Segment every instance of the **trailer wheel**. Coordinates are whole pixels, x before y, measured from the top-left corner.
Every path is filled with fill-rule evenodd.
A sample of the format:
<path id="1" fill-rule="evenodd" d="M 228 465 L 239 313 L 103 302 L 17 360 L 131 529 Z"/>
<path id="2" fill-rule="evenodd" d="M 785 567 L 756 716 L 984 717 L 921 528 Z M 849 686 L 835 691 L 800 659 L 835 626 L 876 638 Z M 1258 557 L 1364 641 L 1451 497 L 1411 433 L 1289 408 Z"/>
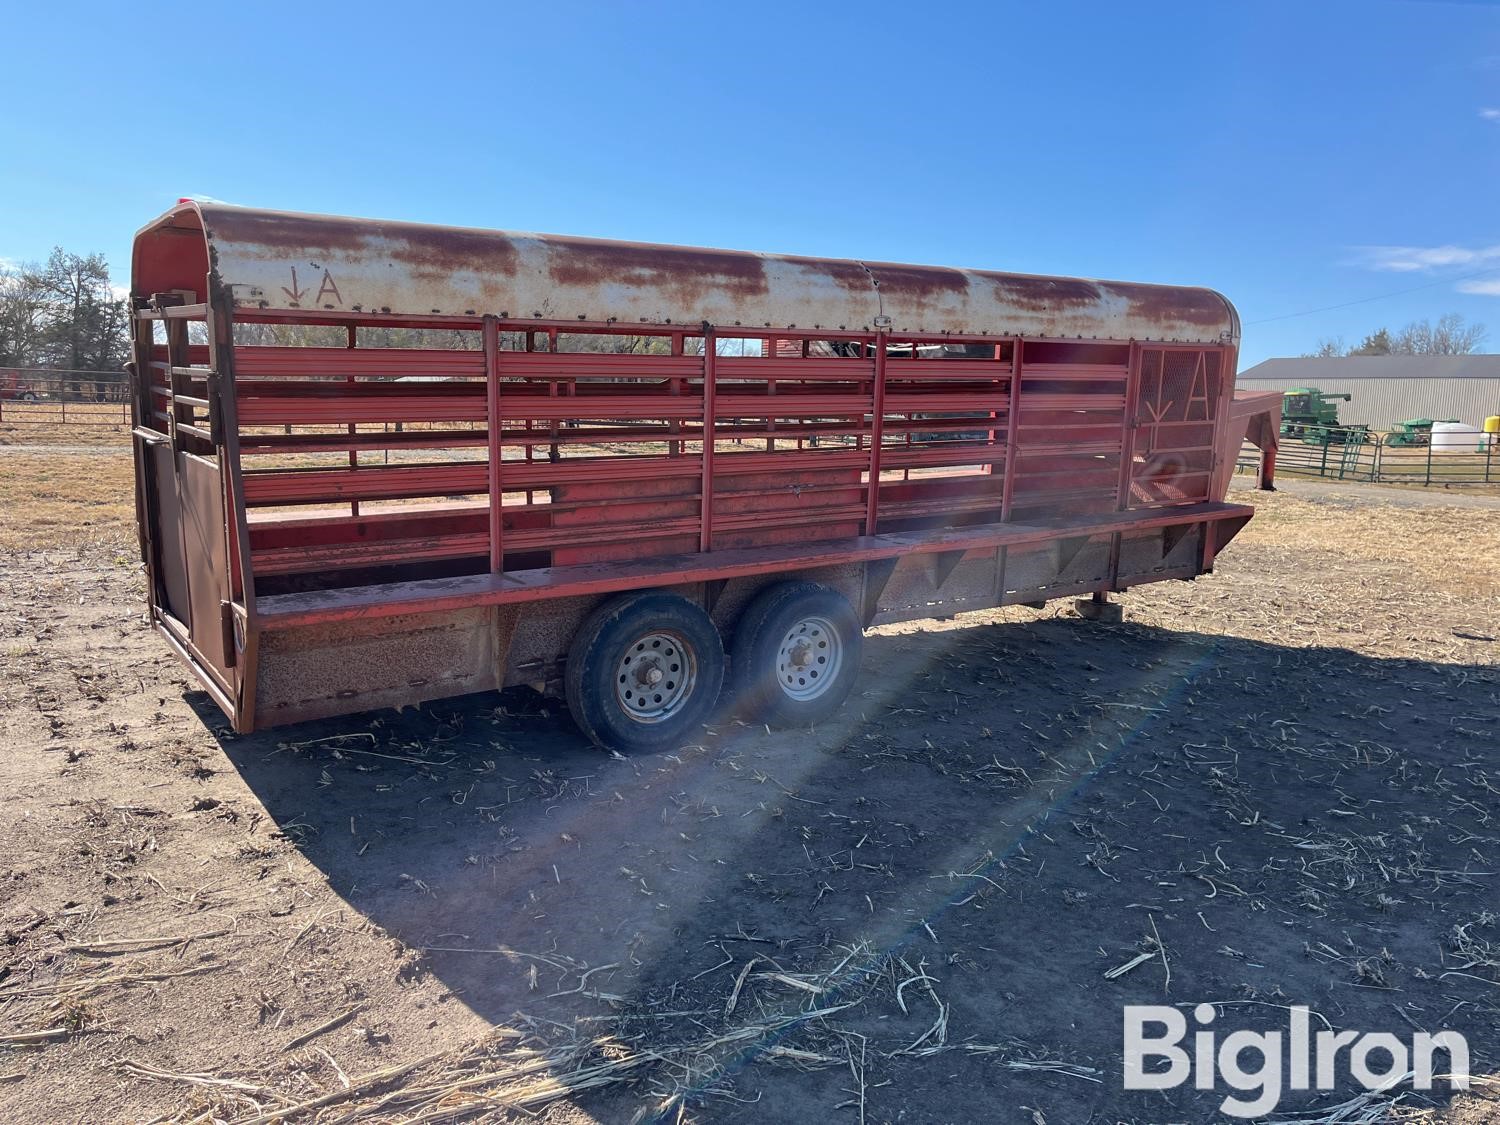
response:
<path id="1" fill-rule="evenodd" d="M 847 599 L 833 589 L 807 582 L 786 582 L 773 585 L 759 594 L 743 612 L 736 629 L 732 652 L 732 681 L 737 705 L 751 718 L 777 726 L 807 726 L 826 719 L 842 705 L 857 678 L 862 652 L 863 632 L 860 621 Z"/>
<path id="2" fill-rule="evenodd" d="M 564 680 L 568 706 L 579 728 L 598 746 L 624 753 L 662 749 L 679 744 L 708 717 L 722 686 L 725 662 L 722 642 L 715 626 L 702 609 L 678 595 L 645 591 L 605 601 L 582 625 L 569 648 Z"/>

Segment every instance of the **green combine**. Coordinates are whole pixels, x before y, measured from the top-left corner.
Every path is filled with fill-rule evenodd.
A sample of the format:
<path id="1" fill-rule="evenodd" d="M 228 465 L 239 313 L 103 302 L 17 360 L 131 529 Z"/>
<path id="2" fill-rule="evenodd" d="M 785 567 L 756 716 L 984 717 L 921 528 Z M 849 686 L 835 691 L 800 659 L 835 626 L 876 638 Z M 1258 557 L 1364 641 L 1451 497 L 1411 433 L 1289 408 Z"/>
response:
<path id="1" fill-rule="evenodd" d="M 1396 447 L 1402 446 L 1417 447 L 1430 445 L 1433 426 L 1437 422 L 1456 422 L 1458 419 L 1436 419 L 1422 418 L 1402 421 L 1394 424 L 1386 439 L 1386 445 Z"/>
<path id="2" fill-rule="evenodd" d="M 1297 438 L 1310 445 L 1326 445 L 1334 443 L 1364 443 L 1370 439 L 1369 426 L 1342 423 L 1338 420 L 1336 401 L 1352 401 L 1352 395 L 1329 393 L 1315 388 L 1301 387 L 1284 391 L 1281 430 L 1282 437 Z"/>

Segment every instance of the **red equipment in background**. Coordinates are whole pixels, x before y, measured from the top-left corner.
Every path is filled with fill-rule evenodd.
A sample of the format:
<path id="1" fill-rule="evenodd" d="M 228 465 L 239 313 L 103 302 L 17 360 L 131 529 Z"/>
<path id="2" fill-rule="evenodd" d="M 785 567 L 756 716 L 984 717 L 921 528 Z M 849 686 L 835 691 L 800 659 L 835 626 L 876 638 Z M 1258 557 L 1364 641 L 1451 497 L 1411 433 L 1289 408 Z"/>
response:
<path id="1" fill-rule="evenodd" d="M 26 372 L 21 369 L 11 368 L 0 368 L 0 399 L 8 399 L 22 401 L 36 401 L 39 396 Z"/>

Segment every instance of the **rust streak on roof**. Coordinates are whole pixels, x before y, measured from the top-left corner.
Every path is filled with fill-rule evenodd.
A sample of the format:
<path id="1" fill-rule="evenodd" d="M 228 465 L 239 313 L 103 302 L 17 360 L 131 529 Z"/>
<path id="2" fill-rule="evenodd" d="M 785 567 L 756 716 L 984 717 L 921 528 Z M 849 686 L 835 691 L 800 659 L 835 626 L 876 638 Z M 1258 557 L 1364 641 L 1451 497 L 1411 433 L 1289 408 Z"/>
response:
<path id="1" fill-rule="evenodd" d="M 807 257 L 287 213 L 194 202 L 181 204 L 138 233 L 135 258 L 137 295 L 178 287 L 206 293 L 218 283 L 239 304 L 259 309 L 338 309 L 417 315 L 494 313 L 506 317 L 787 328 L 869 329 L 884 315 L 894 332 L 1224 342 L 1238 339 L 1238 319 L 1230 303 L 1213 290 L 907 264 Z M 198 250 L 165 235 L 201 232 Z"/>

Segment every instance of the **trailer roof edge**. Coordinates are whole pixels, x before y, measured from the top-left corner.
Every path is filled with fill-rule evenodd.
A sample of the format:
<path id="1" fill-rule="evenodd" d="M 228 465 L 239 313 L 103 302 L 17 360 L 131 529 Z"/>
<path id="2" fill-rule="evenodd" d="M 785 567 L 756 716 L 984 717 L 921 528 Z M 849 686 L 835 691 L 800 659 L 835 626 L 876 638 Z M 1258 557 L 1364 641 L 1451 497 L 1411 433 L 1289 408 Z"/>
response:
<path id="1" fill-rule="evenodd" d="M 133 291 L 137 299 L 173 289 L 225 293 L 235 305 L 265 311 L 333 311 L 406 316 L 498 315 L 510 319 L 654 324 L 857 332 L 877 328 L 914 333 L 1234 344 L 1241 334 L 1238 314 L 1227 299 L 1212 289 L 630 242 L 271 211 L 189 200 L 179 204 L 137 232 L 133 258 Z"/>

